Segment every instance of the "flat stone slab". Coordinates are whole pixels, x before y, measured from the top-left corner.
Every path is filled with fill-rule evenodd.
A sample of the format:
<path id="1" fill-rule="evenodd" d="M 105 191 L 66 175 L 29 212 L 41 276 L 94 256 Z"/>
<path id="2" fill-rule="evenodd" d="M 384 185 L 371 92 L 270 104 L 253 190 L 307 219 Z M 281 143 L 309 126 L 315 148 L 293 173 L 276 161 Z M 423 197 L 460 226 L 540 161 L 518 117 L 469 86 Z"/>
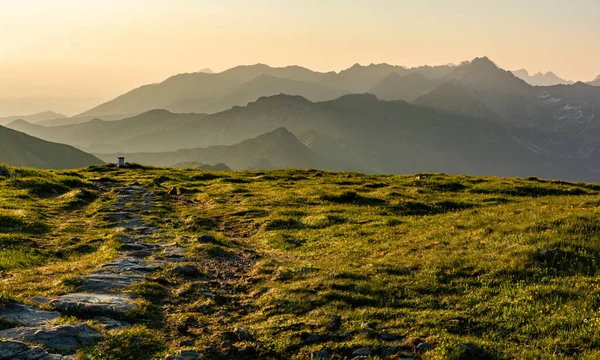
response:
<path id="1" fill-rule="evenodd" d="M 6 323 L 18 326 L 37 326 L 42 325 L 55 319 L 61 317 L 60 313 L 52 311 L 46 311 L 38 308 L 15 302 L 9 301 L 10 302 L 0 303 L 0 320 Z"/>
<path id="2" fill-rule="evenodd" d="M 101 293 L 126 288 L 138 282 L 145 280 L 146 276 L 131 274 L 127 275 L 106 273 L 106 274 L 99 273 L 86 276 L 82 279 L 86 282 L 77 288 L 80 291 Z"/>
<path id="3" fill-rule="evenodd" d="M 73 293 L 49 299 L 48 304 L 57 310 L 67 313 L 76 313 L 84 315 L 119 313 L 124 313 L 135 309 L 136 306 L 134 302 L 139 296 L 132 294 L 123 293 L 107 294 Z"/>
<path id="4" fill-rule="evenodd" d="M 166 258 L 183 258 L 185 255 L 185 248 L 171 247 L 169 247 L 164 249 L 163 257 Z"/>
<path id="5" fill-rule="evenodd" d="M 101 326 L 106 330 L 119 330 L 130 327 L 132 325 L 127 322 L 117 320 L 107 317 L 102 317 L 97 317 L 93 319 L 97 324 Z"/>
<path id="6" fill-rule="evenodd" d="M 75 356 L 67 355 L 67 356 L 51 354 L 47 353 L 44 349 L 38 346 L 30 346 L 20 341 L 6 340 L 0 340 L 0 360 L 73 360 Z"/>
<path id="7" fill-rule="evenodd" d="M 155 266 L 145 264 L 136 258 L 124 258 L 102 266 L 98 273 L 102 273 L 108 271 L 119 274 L 124 273 L 131 272 L 135 272 L 150 273 L 158 270 L 159 268 Z"/>
<path id="8" fill-rule="evenodd" d="M 42 326 L 43 327 L 25 327 L 9 329 L 0 331 L 0 338 L 22 341 L 22 342 L 41 345 L 60 353 L 71 353 L 81 347 L 91 345 L 100 339 L 100 334 L 85 324 L 76 324 L 74 325 Z"/>

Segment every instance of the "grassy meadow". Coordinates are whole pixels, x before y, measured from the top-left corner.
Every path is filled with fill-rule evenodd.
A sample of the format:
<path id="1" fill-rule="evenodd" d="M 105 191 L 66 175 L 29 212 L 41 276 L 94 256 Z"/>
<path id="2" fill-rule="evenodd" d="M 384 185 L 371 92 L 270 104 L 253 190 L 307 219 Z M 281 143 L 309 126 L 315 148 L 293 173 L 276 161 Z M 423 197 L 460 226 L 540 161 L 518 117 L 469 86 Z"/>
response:
<path id="1" fill-rule="evenodd" d="M 540 180 L 422 174 L 399 176 L 300 170 L 221 172 L 134 167 L 125 169 L 101 166 L 73 171 L 49 171 L 9 168 L 16 176 L 0 178 L 0 296 L 29 302 L 32 297 L 67 293 L 77 284 L 77 275 L 88 273 L 116 256 L 120 245 L 105 216 L 120 186 L 140 184 L 158 194 L 161 202 L 142 216 L 169 235 L 165 241 L 174 241 L 185 247 L 188 259 L 208 276 L 195 282 L 174 278 L 165 270 L 129 290 L 144 296 L 146 308 L 127 319 L 135 325 L 127 330 L 105 333 L 102 342 L 79 353 L 81 359 L 160 359 L 178 349 L 196 349 L 207 358 L 304 359 L 323 349 L 335 359 L 351 358 L 354 350 L 368 347 L 372 358 L 471 359 L 600 359 L 600 185 Z M 231 337 L 236 326 L 247 330 L 250 336 L 243 339 Z M 215 240 L 197 241 L 202 234 L 214 235 Z M 95 183 L 112 184 L 114 189 L 96 187 Z M 417 345 L 426 342 L 430 346 L 417 349 Z"/>

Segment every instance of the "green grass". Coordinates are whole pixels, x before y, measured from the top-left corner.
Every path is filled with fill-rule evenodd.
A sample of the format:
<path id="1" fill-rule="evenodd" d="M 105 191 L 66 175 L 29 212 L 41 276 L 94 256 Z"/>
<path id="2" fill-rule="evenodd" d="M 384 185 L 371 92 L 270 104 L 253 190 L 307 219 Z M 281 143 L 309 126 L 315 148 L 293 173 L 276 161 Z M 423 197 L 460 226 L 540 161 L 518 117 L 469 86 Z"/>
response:
<path id="1" fill-rule="evenodd" d="M 131 333 L 107 335 L 103 343 L 88 351 L 90 358 L 127 358 L 139 350 L 133 343 L 153 342 L 152 353 L 158 357 L 181 348 L 180 340 L 192 340 L 194 348 L 209 357 L 232 357 L 244 348 L 250 358 L 307 359 L 312 351 L 324 349 L 338 358 L 350 358 L 353 350 L 368 346 L 377 356 L 388 346 L 399 345 L 405 354 L 428 359 L 468 359 L 465 344 L 482 359 L 600 358 L 600 263 L 600 185 L 530 179 L 508 179 L 428 174 L 397 176 L 293 170 L 261 172 L 217 172 L 148 168 L 120 169 L 97 167 L 70 173 L 22 170 L 23 178 L 0 180 L 0 219 L 0 270 L 14 275 L 2 281 L 2 294 L 19 297 L 65 291 L 74 284 L 67 270 L 75 266 L 81 274 L 114 255 L 117 242 L 106 235 L 103 212 L 115 196 L 90 187 L 91 180 L 100 178 L 124 185 L 137 182 L 156 192 L 161 204 L 144 215 L 148 221 L 166 230 L 172 238 L 188 248 L 189 261 L 203 272 L 221 274 L 218 281 L 171 278 L 165 273 L 169 286 L 152 278 L 131 290 L 144 296 L 150 310 L 137 316 L 138 325 Z M 36 271 L 51 284 L 60 284 L 59 291 L 49 285 L 27 286 Z M 235 326 L 249 330 L 256 342 L 231 337 Z M 195 239 L 206 232 L 217 236 L 215 243 L 197 244 Z M 88 252 L 76 252 L 78 244 L 68 243 L 71 237 L 79 237 L 82 244 L 92 244 Z M 426 340 L 434 346 L 429 351 L 417 354 L 413 345 Z M 406 340 L 386 343 L 379 336 L 384 330 Z M 319 343 L 307 344 L 305 340 L 312 332 L 321 335 Z M 166 195 L 173 185 L 183 190 L 179 196 Z"/>

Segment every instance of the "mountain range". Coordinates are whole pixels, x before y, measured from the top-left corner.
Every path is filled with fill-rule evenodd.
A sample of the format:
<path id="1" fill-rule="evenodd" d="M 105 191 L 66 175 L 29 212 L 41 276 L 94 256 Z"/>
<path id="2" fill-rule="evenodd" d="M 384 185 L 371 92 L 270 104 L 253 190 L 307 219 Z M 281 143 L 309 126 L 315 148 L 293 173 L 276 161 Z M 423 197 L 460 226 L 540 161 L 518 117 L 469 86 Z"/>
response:
<path id="1" fill-rule="evenodd" d="M 600 176 L 600 128 L 598 123 L 600 104 L 600 88 L 581 82 L 548 86 L 533 86 L 509 71 L 503 70 L 488 58 L 482 57 L 459 65 L 407 68 L 384 64 L 364 66 L 357 65 L 338 73 L 320 73 L 296 66 L 274 68 L 264 65 L 240 66 L 218 74 L 200 73 L 177 75 L 161 83 L 141 87 L 84 113 L 77 124 L 48 127 L 19 120 L 11 123 L 9 127 L 47 140 L 67 143 L 111 161 L 118 154 L 124 154 L 129 161 L 140 161 L 158 165 L 225 163 L 233 169 L 288 167 L 313 167 L 335 170 L 355 170 L 373 173 L 441 172 L 509 176 L 537 176 L 579 180 L 597 180 Z M 118 121 L 84 120 L 96 116 L 139 113 Z"/>
<path id="2" fill-rule="evenodd" d="M 550 86 L 562 84 L 566 85 L 573 84 L 573 81 L 566 80 L 559 77 L 555 74 L 551 72 L 541 73 L 543 72 L 538 72 L 532 75 L 530 75 L 528 71 L 524 69 L 520 69 L 522 70 L 512 71 L 513 74 L 531 85 L 538 86 Z"/>
<path id="3" fill-rule="evenodd" d="M 213 113 L 229 109 L 234 106 L 242 106 L 261 97 L 284 93 L 290 95 L 300 95 L 312 101 L 320 101 L 331 100 L 344 94 L 368 92 L 392 72 L 402 75 L 418 73 L 428 78 L 438 78 L 452 70 L 453 66 L 446 65 L 433 67 L 425 66 L 410 69 L 386 64 L 372 64 L 368 66 L 355 65 L 338 73 L 333 72 L 325 73 L 316 72 L 297 66 L 275 68 L 262 64 L 247 66 L 239 66 L 220 73 L 212 74 L 202 72 L 176 75 L 160 83 L 142 86 L 79 115 L 76 117 L 97 117 L 134 115 L 158 108 L 181 113 L 193 112 L 200 113 Z"/>
<path id="4" fill-rule="evenodd" d="M 100 159 L 68 145 L 54 143 L 42 140 L 20 132 L 0 126 L 0 163 L 15 166 L 57 169 L 78 168 L 93 165 L 98 165 L 103 163 Z"/>

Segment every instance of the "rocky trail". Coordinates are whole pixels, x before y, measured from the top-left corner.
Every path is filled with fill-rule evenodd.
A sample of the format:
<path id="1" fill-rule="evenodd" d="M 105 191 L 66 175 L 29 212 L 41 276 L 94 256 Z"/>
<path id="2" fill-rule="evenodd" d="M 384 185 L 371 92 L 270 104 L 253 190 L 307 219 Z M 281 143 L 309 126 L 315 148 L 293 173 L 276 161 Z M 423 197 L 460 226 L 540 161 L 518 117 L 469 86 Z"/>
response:
<path id="1" fill-rule="evenodd" d="M 81 348 L 92 345 L 101 339 L 101 329 L 108 330 L 122 329 L 131 325 L 125 321 L 127 315 L 135 312 L 140 302 L 140 296 L 127 291 L 128 288 L 149 278 L 153 273 L 173 266 L 178 263 L 187 261 L 185 255 L 186 249 L 173 242 L 167 242 L 161 239 L 174 239 L 173 235 L 146 223 L 141 213 L 153 209 L 158 195 L 141 186 L 129 186 L 118 189 L 117 200 L 111 207 L 106 216 L 114 224 L 113 231 L 117 232 L 121 243 L 121 251 L 118 257 L 89 274 L 80 278 L 80 283 L 75 292 L 49 298 L 31 298 L 30 302 L 41 307 L 10 301 L 0 303 L 0 332 L 0 360 L 34 360 L 73 359 L 76 351 Z M 198 270 L 190 266 L 176 266 L 169 271 L 186 276 Z M 79 321 L 74 321 L 61 322 L 61 317 L 73 316 Z M 98 184 L 102 190 L 111 190 L 112 185 Z M 88 326 L 88 320 L 99 326 Z"/>

